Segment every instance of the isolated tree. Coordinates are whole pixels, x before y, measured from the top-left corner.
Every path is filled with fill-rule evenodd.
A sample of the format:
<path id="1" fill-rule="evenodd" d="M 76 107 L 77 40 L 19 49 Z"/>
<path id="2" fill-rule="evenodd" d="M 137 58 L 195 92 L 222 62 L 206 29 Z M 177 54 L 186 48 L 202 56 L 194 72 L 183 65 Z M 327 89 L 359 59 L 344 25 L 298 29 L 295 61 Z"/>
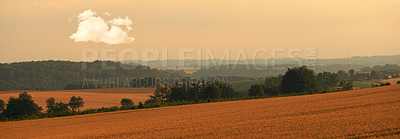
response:
<path id="1" fill-rule="evenodd" d="M 133 106 L 134 104 L 132 100 L 127 98 L 125 98 L 121 99 L 121 102 L 120 102 L 122 106 L 126 106 L 124 107 L 129 106 Z"/>
<path id="2" fill-rule="evenodd" d="M 4 101 L 0 99 L 0 111 L 4 111 L 5 106 L 5 102 Z"/>
<path id="3" fill-rule="evenodd" d="M 82 99 L 79 95 L 78 97 L 72 96 L 69 102 L 69 105 L 73 112 L 74 111 L 79 110 L 80 107 L 84 107 L 84 103 L 83 98 Z"/>
<path id="4" fill-rule="evenodd" d="M 55 98 L 51 97 L 46 100 L 47 107 L 46 105 L 47 109 L 47 112 L 50 113 L 54 113 L 54 109 L 56 105 L 55 100 Z"/>
<path id="5" fill-rule="evenodd" d="M 24 116 L 29 116 L 39 114 L 42 109 L 42 108 L 37 105 L 32 99 L 32 97 L 26 92 L 22 92 L 24 93 L 20 93 L 18 98 L 10 97 L 6 108 L 3 113 L 6 117 L 10 117 L 17 118 Z"/>
<path id="6" fill-rule="evenodd" d="M 378 79 L 379 78 L 378 73 L 374 70 L 375 71 L 371 71 L 370 75 L 370 79 Z"/>
<path id="7" fill-rule="evenodd" d="M 258 84 L 254 84 L 256 85 L 252 85 L 250 89 L 248 90 L 249 94 L 249 96 L 265 96 L 264 89 L 265 88 L 264 85 Z"/>
<path id="8" fill-rule="evenodd" d="M 309 69 L 305 66 L 301 66 L 303 67 L 297 67 L 290 69 L 290 67 L 283 77 L 281 87 L 282 92 L 285 93 L 290 93 L 309 92 L 307 93 L 317 92 L 318 88 L 316 77 L 313 70 Z"/>

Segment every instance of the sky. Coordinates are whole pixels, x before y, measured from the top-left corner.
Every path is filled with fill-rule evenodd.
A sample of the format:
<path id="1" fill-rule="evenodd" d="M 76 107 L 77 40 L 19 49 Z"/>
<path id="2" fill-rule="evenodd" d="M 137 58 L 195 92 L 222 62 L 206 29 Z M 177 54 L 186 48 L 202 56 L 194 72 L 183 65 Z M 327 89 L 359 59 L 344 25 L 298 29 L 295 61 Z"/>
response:
<path id="1" fill-rule="evenodd" d="M 203 59 L 207 58 L 207 51 L 213 52 L 213 58 L 222 59 L 225 51 L 229 50 L 229 59 L 239 58 L 242 51 L 246 58 L 264 58 L 293 56 L 298 57 L 308 57 L 307 50 L 311 48 L 316 51 L 316 58 L 342 58 L 352 56 L 392 55 L 400 54 L 400 0 L 394 0 L 251 0 L 167 0 L 115 0 L 111 1 L 97 0 L 53 0 L 17 0 L 13 1 L 0 1 L 0 63 L 39 60 L 61 60 L 80 61 L 85 60 L 83 53 L 89 50 L 98 52 L 97 59 L 103 59 L 122 60 L 120 56 L 124 54 L 124 60 L 135 59 L 180 59 L 182 51 L 186 52 L 184 56 Z M 160 55 L 166 49 L 166 56 L 151 56 L 150 51 Z M 123 52 L 132 51 L 138 52 L 138 56 Z M 149 54 L 146 58 L 143 54 Z M 106 52 L 105 56 L 100 55 Z"/>

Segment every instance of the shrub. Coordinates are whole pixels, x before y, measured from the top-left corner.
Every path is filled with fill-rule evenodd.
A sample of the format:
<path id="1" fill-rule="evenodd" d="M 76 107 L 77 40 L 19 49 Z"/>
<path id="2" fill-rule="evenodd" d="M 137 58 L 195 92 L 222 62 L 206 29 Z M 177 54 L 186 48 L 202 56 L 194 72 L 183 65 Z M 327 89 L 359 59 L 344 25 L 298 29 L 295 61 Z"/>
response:
<path id="1" fill-rule="evenodd" d="M 386 82 L 385 86 L 386 85 L 391 85 L 391 83 L 390 82 Z"/>
<path id="2" fill-rule="evenodd" d="M 144 108 L 144 106 L 142 102 L 139 102 L 138 107 L 140 108 Z"/>
<path id="3" fill-rule="evenodd" d="M 121 102 L 120 102 L 123 107 L 133 106 L 134 104 L 132 100 L 127 98 L 125 98 L 121 99 Z"/>
<path id="4" fill-rule="evenodd" d="M 400 84 L 400 80 L 396 82 L 398 83 L 396 84 Z"/>

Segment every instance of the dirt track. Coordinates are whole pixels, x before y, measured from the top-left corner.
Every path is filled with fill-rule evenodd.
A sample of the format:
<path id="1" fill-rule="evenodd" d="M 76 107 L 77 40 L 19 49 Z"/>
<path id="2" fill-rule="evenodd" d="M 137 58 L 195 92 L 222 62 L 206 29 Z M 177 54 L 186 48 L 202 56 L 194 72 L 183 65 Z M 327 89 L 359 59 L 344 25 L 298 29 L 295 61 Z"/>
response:
<path id="1" fill-rule="evenodd" d="M 400 133 L 400 85 L 389 86 L 334 93 L 312 95 L 276 98 L 238 101 L 202 104 L 156 108 L 87 115 L 23 121 L 0 123 L 0 134 L 2 138 L 58 138 L 62 137 L 73 138 L 84 138 L 88 137 L 103 138 L 131 138 L 140 137 L 153 138 L 164 137 L 169 138 L 186 137 L 257 137 L 314 138 L 339 138 L 392 136 L 399 137 Z"/>

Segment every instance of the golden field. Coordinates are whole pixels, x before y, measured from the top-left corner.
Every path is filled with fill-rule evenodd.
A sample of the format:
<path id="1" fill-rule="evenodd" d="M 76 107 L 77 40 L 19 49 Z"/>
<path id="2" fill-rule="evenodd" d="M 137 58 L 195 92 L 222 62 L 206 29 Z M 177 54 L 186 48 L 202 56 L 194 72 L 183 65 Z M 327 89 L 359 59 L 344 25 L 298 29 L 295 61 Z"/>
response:
<path id="1" fill-rule="evenodd" d="M 397 84 L 397 81 L 400 81 L 400 78 L 394 78 L 390 79 L 382 80 L 379 82 L 384 83 L 390 82 L 391 84 L 392 85 Z"/>
<path id="2" fill-rule="evenodd" d="M 233 137 L 238 138 L 312 138 L 343 138 L 366 137 L 381 137 L 385 136 L 400 137 L 400 85 L 387 86 L 365 89 L 332 93 L 298 96 L 249 100 L 200 104 L 134 110 L 74 116 L 20 121 L 6 122 L 0 123 L 0 134 L 2 138 L 118 138 L 190 138 L 200 137 L 207 138 Z"/>
<path id="3" fill-rule="evenodd" d="M 84 99 L 85 105 L 81 110 L 92 108 L 97 108 L 115 106 L 120 106 L 120 102 L 122 98 L 127 98 L 132 99 L 135 104 L 139 103 L 140 101 L 144 101 L 150 97 L 148 96 L 153 94 L 155 89 L 153 88 L 108 88 L 104 89 L 93 89 L 71 90 L 67 90 L 45 91 L 25 91 L 31 95 L 33 99 L 38 105 L 43 107 L 43 109 L 46 109 L 46 104 L 45 102 L 47 98 L 54 97 L 57 103 L 59 101 L 68 102 L 71 96 L 80 96 Z M 0 99 L 4 100 L 6 103 L 10 97 L 18 97 L 18 94 L 24 91 L 0 91 Z"/>

